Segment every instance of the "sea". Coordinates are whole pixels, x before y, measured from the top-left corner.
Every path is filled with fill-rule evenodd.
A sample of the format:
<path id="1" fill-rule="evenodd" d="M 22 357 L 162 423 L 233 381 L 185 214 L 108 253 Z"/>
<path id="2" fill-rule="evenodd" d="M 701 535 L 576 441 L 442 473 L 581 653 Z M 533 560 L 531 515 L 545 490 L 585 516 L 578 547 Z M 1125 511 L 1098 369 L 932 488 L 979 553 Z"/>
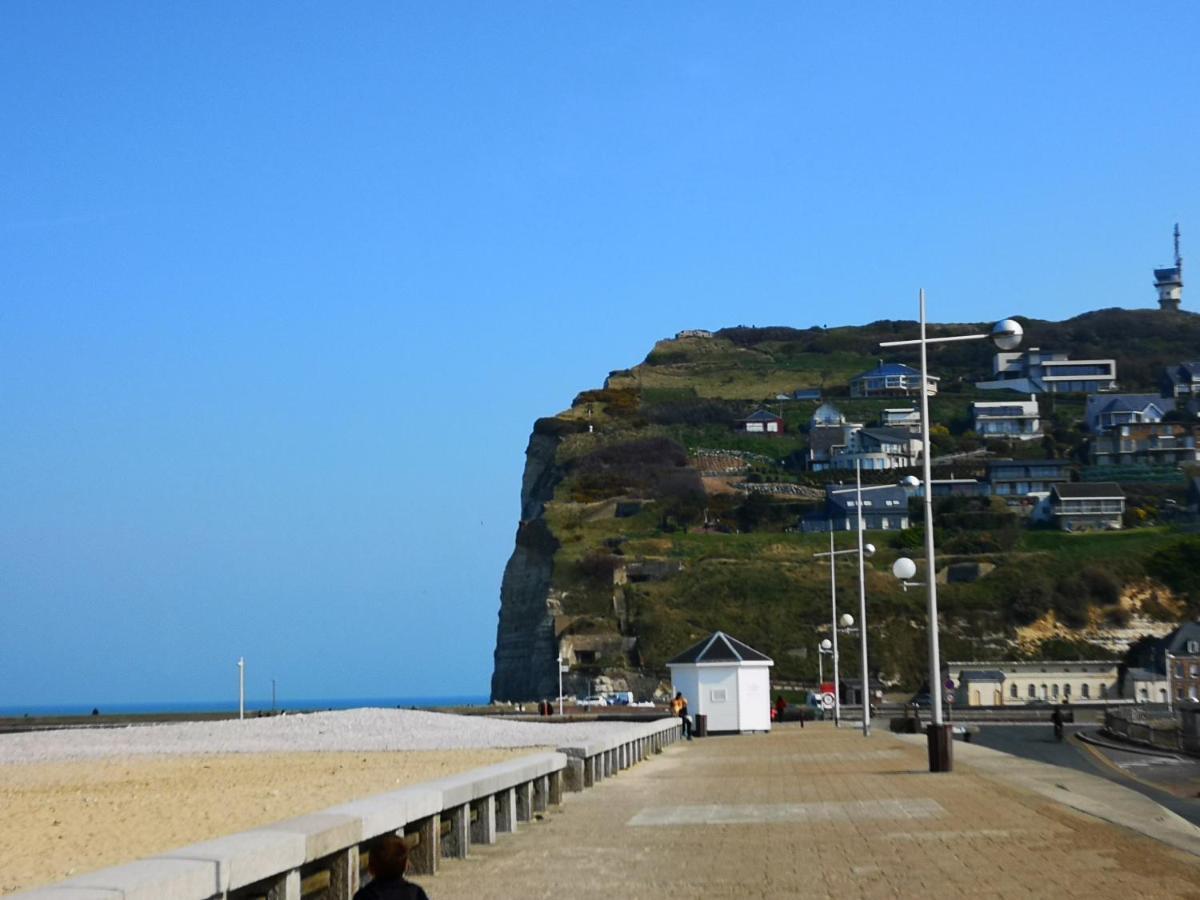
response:
<path id="1" fill-rule="evenodd" d="M 0 717 L 65 717 L 90 715 L 95 710 L 102 715 L 134 715 L 224 713 L 239 711 L 236 698 L 232 700 L 206 701 L 166 701 L 98 704 L 94 703 L 60 704 L 0 705 Z M 488 705 L 489 697 L 483 694 L 462 695 L 385 697 L 278 699 L 273 706 L 271 700 L 254 700 L 247 698 L 245 708 L 247 713 L 282 711 L 291 712 L 352 709 L 364 707 L 418 709 Z"/>

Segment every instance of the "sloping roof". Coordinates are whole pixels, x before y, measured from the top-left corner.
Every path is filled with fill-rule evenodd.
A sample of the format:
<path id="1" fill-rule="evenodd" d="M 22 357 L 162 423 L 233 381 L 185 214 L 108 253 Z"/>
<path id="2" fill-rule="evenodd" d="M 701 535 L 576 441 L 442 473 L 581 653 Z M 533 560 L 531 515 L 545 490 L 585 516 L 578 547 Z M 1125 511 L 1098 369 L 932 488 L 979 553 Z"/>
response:
<path id="1" fill-rule="evenodd" d="M 1125 496 L 1119 485 L 1113 482 L 1077 482 L 1073 483 L 1057 483 L 1052 486 L 1051 491 L 1062 499 L 1079 499 L 1124 498 Z"/>
<path id="2" fill-rule="evenodd" d="M 908 365 L 896 363 L 882 363 L 875 369 L 862 373 L 854 378 L 854 380 L 870 377 L 905 376 L 920 379 L 920 371 Z M 929 380 L 938 380 L 931 376 Z"/>
<path id="3" fill-rule="evenodd" d="M 1088 400 L 1091 414 L 1096 415 L 1108 412 L 1133 411 L 1143 411 L 1148 405 L 1153 405 L 1164 413 L 1174 408 L 1175 404 L 1173 399 L 1165 399 L 1158 395 L 1150 394 L 1120 394 L 1118 395 L 1089 395 Z"/>
<path id="4" fill-rule="evenodd" d="M 1187 641 L 1200 641 L 1200 622 L 1188 622 L 1182 624 L 1176 630 L 1166 637 L 1166 649 L 1174 656 L 1188 655 L 1186 651 Z"/>
<path id="5" fill-rule="evenodd" d="M 1173 384 L 1177 384 L 1183 381 L 1191 381 L 1200 369 L 1200 361 L 1180 362 L 1177 366 L 1170 367 L 1165 371 L 1168 378 Z"/>
<path id="6" fill-rule="evenodd" d="M 886 504 L 887 500 L 897 501 L 900 508 L 906 512 L 908 507 L 908 491 L 900 485 L 889 485 L 887 486 L 870 486 L 869 492 L 864 491 L 864 516 L 877 511 L 888 511 Z M 825 484 L 828 510 L 836 511 L 840 515 L 849 515 L 852 508 L 857 516 L 857 507 L 851 506 L 855 501 L 856 495 L 853 485 L 837 484 Z M 866 506 L 869 501 L 872 507 Z"/>
<path id="7" fill-rule="evenodd" d="M 861 429 L 861 433 L 881 442 L 906 444 L 911 441 L 916 440 L 911 432 L 905 430 L 886 427 L 870 427 Z"/>
<path id="8" fill-rule="evenodd" d="M 765 409 L 760 409 L 738 421 L 741 422 L 749 422 L 782 421 L 781 417 Z"/>
<path id="9" fill-rule="evenodd" d="M 721 631 L 717 631 L 668 661 L 667 665 L 704 663 L 773 662 L 769 657 Z"/>

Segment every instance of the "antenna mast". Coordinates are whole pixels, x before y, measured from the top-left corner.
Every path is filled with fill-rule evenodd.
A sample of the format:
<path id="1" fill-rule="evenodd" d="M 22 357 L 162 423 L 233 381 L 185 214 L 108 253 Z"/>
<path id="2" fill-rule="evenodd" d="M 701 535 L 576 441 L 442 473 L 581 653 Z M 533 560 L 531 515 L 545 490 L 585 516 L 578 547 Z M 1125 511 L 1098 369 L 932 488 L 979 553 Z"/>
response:
<path id="1" fill-rule="evenodd" d="M 1174 246 L 1175 264 L 1177 268 L 1181 269 L 1182 265 L 1182 258 L 1180 254 L 1180 231 L 1178 223 L 1175 223 L 1174 230 Z"/>

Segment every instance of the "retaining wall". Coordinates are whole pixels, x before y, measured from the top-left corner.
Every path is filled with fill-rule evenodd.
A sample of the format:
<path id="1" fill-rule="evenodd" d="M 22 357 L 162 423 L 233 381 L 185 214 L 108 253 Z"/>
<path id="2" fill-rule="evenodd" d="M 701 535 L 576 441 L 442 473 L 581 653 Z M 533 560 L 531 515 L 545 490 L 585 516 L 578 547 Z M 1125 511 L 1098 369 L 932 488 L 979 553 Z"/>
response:
<path id="1" fill-rule="evenodd" d="M 349 900 L 363 881 L 369 843 L 380 835 L 402 833 L 410 839 L 412 874 L 435 875 L 440 859 L 466 857 L 472 844 L 494 843 L 552 805 L 561 804 L 564 791 L 582 791 L 659 751 L 682 736 L 678 718 L 629 725 L 608 738 L 520 758 L 330 808 L 326 810 L 180 848 L 148 858 L 78 876 L 56 884 L 10 895 L 31 900 Z"/>

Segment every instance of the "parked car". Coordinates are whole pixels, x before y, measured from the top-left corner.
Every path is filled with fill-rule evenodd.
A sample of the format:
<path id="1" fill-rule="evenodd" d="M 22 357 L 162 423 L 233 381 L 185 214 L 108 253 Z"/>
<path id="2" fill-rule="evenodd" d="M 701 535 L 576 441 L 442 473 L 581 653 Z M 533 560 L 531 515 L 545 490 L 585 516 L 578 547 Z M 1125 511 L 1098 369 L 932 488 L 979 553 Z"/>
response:
<path id="1" fill-rule="evenodd" d="M 579 701 L 580 705 L 585 707 L 596 706 L 607 706 L 608 704 L 607 700 L 602 696 L 596 695 L 588 696 Z"/>

